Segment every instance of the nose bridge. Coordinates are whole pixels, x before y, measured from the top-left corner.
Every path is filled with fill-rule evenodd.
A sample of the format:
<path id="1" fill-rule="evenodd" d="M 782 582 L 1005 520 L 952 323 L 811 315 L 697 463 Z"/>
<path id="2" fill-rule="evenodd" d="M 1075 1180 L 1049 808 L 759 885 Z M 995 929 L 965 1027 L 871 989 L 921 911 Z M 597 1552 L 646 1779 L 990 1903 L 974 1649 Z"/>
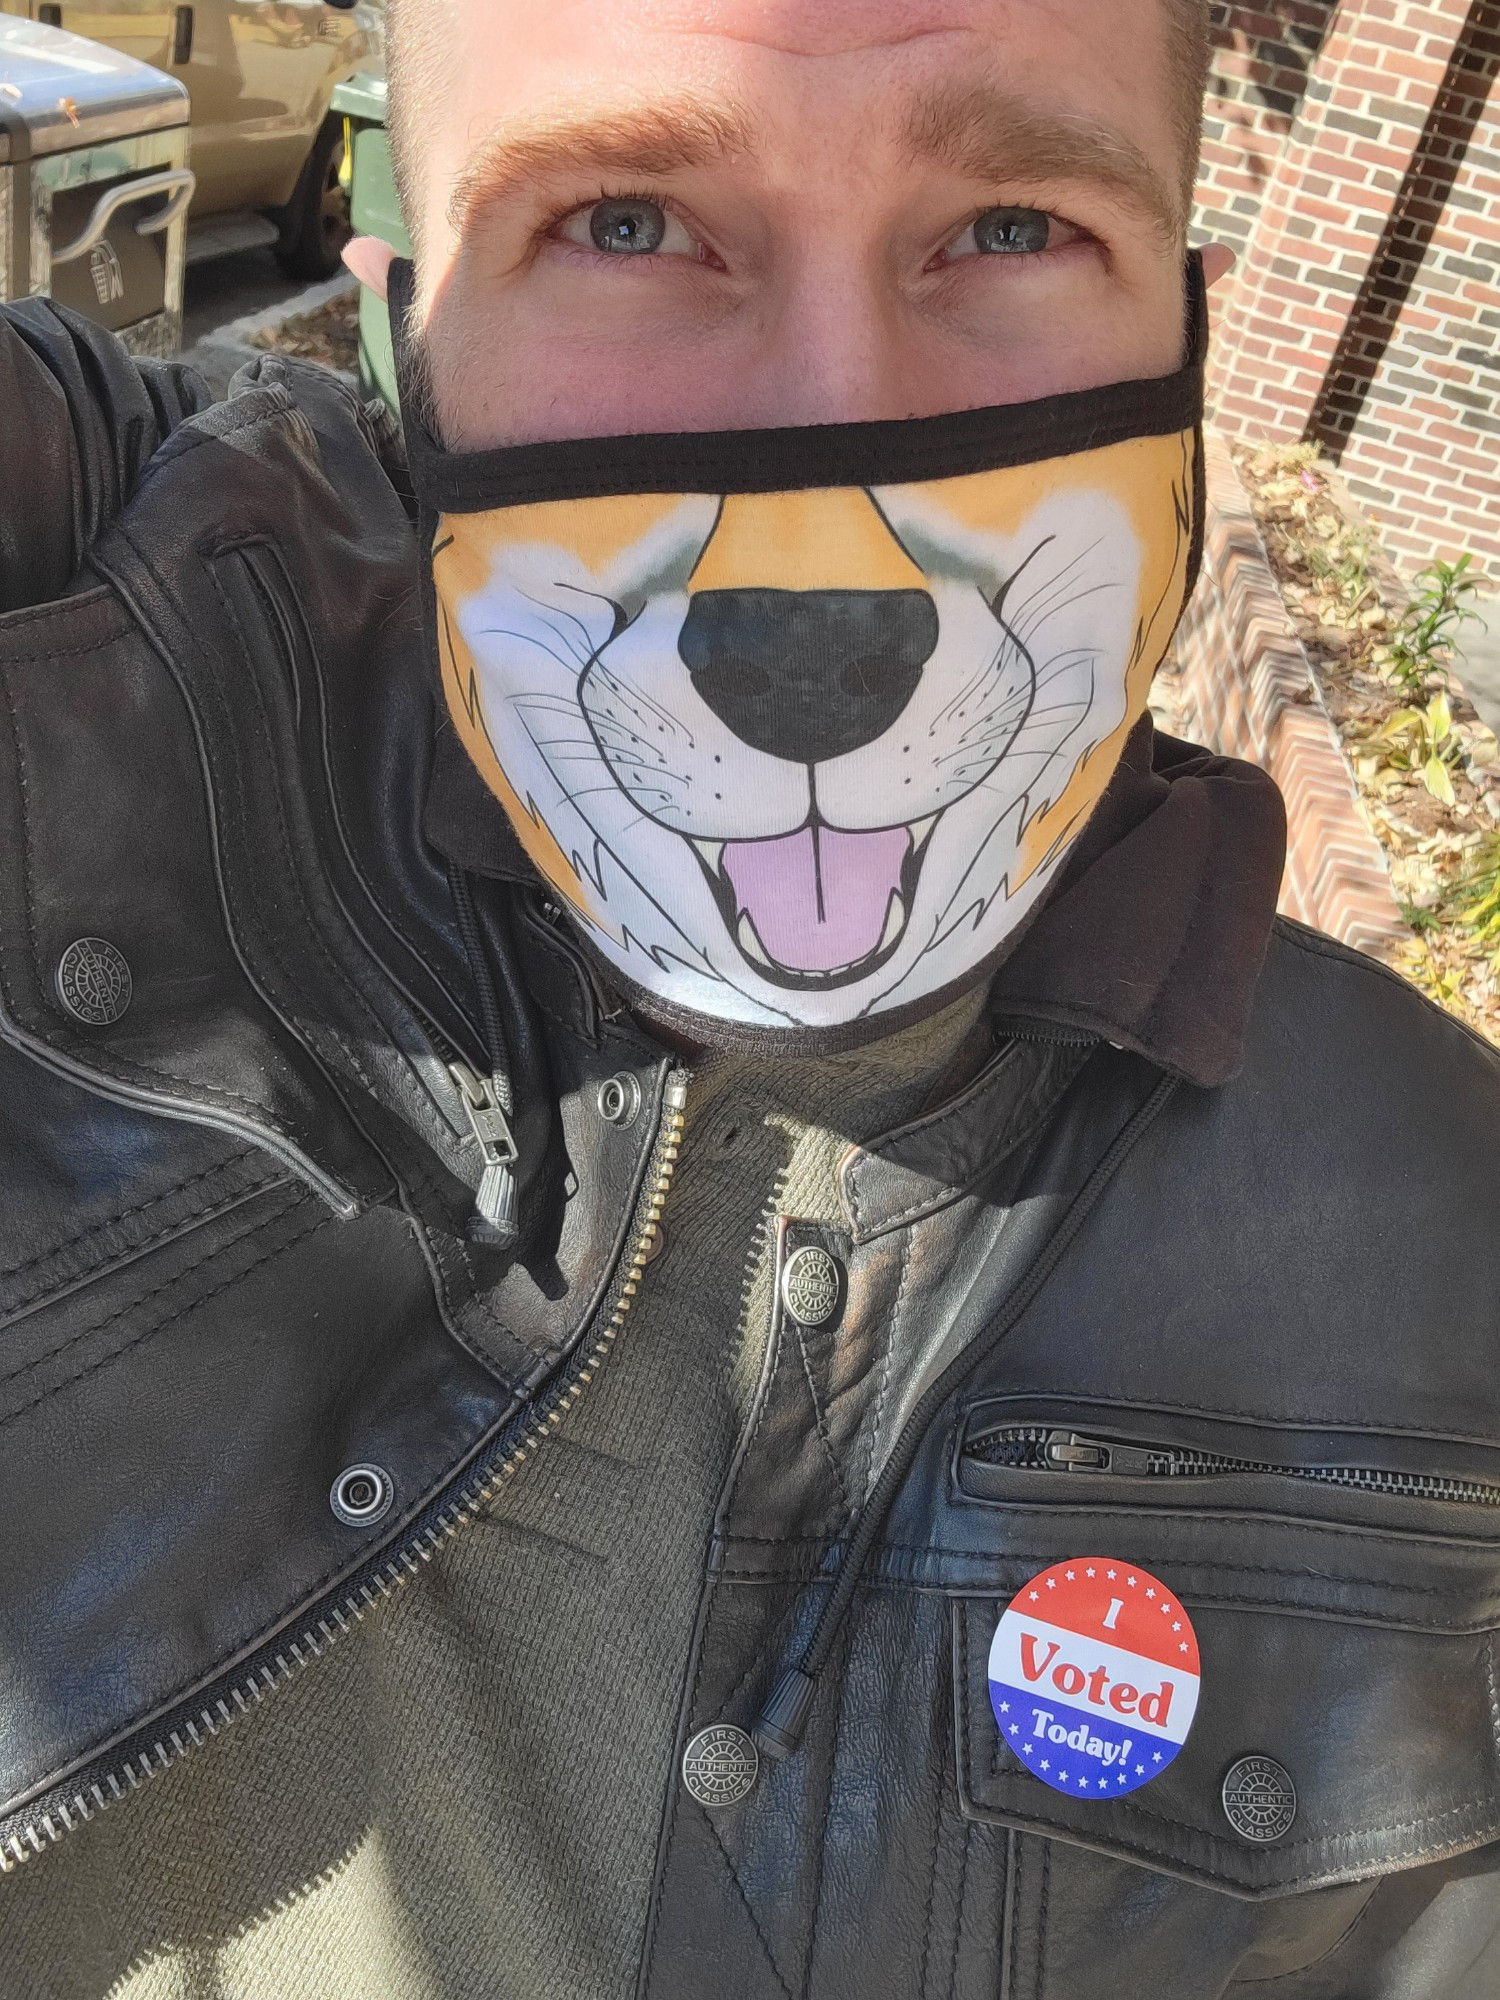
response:
<path id="1" fill-rule="evenodd" d="M 690 580 L 689 591 L 765 589 L 784 590 L 865 591 L 926 589 L 926 577 L 906 552 L 866 488 L 852 487 L 725 496 L 714 528 Z"/>

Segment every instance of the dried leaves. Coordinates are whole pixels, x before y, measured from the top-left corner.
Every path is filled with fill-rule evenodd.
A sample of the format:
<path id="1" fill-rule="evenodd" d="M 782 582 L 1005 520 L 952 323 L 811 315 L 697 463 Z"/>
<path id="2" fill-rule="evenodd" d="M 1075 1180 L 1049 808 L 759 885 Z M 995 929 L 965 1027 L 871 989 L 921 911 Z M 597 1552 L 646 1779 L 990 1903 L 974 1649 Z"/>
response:
<path id="1" fill-rule="evenodd" d="M 357 369 L 359 294 L 356 290 L 341 294 L 312 311 L 297 315 L 250 336 L 254 345 L 351 373 Z"/>
<path id="2" fill-rule="evenodd" d="M 1392 955 L 1399 969 L 1441 1004 L 1500 1043 L 1500 747 L 1451 676 L 1452 647 L 1476 584 L 1468 558 L 1430 567 L 1407 599 L 1364 522 L 1312 445 L 1236 447 L 1235 456 L 1290 614 L 1351 763 L 1363 811 L 1388 857 L 1395 889 L 1413 936 Z"/>

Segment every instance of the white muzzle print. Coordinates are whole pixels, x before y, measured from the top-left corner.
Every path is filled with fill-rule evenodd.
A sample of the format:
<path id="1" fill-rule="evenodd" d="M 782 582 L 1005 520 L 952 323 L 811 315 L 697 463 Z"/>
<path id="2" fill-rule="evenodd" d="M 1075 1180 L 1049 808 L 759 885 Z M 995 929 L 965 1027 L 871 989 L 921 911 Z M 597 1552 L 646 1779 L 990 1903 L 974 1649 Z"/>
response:
<path id="1" fill-rule="evenodd" d="M 1178 613 L 1190 531 L 1190 438 L 1136 440 L 1092 457 L 1135 452 L 1137 475 L 1165 467 L 1171 488 L 1144 510 L 1126 464 L 1048 484 L 1045 465 L 919 484 L 744 496 L 561 502 L 445 519 L 434 562 L 447 637 L 443 670 L 455 719 L 540 865 L 621 975 L 695 1014 L 751 1025 L 833 1027 L 949 990 L 995 953 L 1043 891 L 1102 790 Z M 988 511 L 981 482 L 999 483 Z"/>

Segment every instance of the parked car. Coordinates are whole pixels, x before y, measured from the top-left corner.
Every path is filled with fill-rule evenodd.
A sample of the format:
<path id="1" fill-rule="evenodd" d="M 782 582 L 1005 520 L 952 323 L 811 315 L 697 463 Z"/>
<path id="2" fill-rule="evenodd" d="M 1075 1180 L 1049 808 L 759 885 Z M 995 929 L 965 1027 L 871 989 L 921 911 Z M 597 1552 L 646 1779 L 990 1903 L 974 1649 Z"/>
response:
<path id="1" fill-rule="evenodd" d="M 0 13 L 42 21 L 107 45 L 181 79 L 190 91 L 192 112 L 190 163 L 198 183 L 189 218 L 203 241 L 206 223 L 269 216 L 278 256 L 290 275 L 315 279 L 333 274 L 349 224 L 342 180 L 344 120 L 329 110 L 332 91 L 345 77 L 383 62 L 383 8 L 371 0 L 196 0 L 189 6 L 161 0 L 0 0 Z M 255 240 L 219 230 L 224 248 Z M 271 230 L 262 223 L 260 240 L 271 240 Z"/>

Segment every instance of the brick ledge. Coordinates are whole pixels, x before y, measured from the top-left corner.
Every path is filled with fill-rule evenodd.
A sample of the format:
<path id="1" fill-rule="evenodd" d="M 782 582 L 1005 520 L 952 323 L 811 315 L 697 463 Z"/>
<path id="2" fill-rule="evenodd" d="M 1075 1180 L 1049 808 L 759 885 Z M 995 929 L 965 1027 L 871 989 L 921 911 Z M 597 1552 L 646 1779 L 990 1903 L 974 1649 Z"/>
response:
<path id="1" fill-rule="evenodd" d="M 1185 730 L 1210 747 L 1257 763 L 1275 779 L 1286 799 L 1289 827 L 1288 857 L 1280 904 L 1283 911 L 1350 945 L 1383 958 L 1412 935 L 1400 914 L 1382 850 L 1362 813 L 1344 752 L 1282 598 L 1242 484 L 1224 439 L 1210 428 L 1206 438 L 1208 506 L 1202 577 L 1172 647 L 1176 688 Z"/>

